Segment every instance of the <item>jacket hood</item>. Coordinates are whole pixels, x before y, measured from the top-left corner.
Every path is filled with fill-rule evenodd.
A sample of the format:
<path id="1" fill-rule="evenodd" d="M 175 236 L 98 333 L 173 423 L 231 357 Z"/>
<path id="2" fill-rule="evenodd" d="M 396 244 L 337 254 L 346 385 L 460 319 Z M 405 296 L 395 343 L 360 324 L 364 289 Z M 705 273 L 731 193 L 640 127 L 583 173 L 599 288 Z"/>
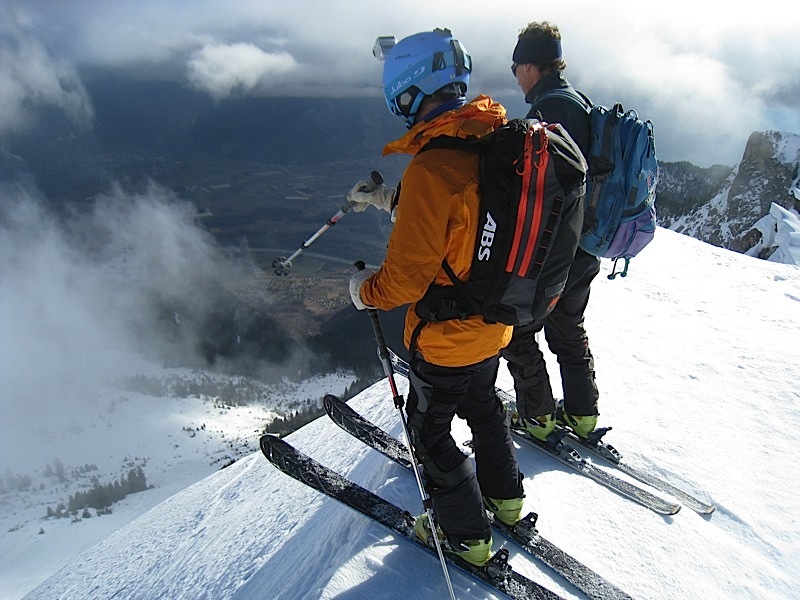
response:
<path id="1" fill-rule="evenodd" d="M 445 113 L 429 121 L 423 121 L 413 126 L 404 136 L 387 144 L 383 150 L 383 157 L 395 153 L 415 154 L 433 138 L 440 136 L 447 136 L 463 138 L 472 137 L 481 137 L 503 125 L 506 121 L 506 109 L 486 95 L 480 95 L 462 107 Z"/>

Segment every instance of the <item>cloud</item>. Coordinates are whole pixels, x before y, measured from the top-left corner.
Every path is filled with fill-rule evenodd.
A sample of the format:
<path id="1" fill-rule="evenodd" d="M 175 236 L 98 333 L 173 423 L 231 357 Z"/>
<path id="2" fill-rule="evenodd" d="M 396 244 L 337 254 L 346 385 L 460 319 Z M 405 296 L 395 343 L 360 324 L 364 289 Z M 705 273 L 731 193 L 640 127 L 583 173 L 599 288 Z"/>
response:
<path id="1" fill-rule="evenodd" d="M 133 4 L 90 0 L 75 3 L 6 1 L 27 33 L 34 32 L 49 54 L 77 67 L 97 65 L 120 69 L 138 68 L 138 77 L 167 72 L 186 79 L 199 90 L 222 101 L 231 95 L 341 97 L 370 95 L 380 102 L 380 65 L 371 57 L 371 46 L 378 35 L 404 36 L 435 27 L 450 27 L 475 58 L 472 91 L 491 94 L 507 104 L 515 117 L 527 109 L 509 70 L 511 52 L 519 29 L 529 20 L 554 20 L 562 29 L 570 79 L 587 94 L 607 102 L 620 101 L 655 121 L 660 155 L 666 160 L 690 160 L 705 165 L 720 162 L 731 165 L 739 159 L 750 132 L 768 129 L 800 131 L 799 87 L 800 59 L 796 20 L 781 1 L 761 0 L 756 11 L 745 5 L 730 5 L 721 10 L 713 4 L 684 0 L 656 4 L 633 0 L 621 0 L 612 7 L 580 0 L 543 1 L 534 7 L 522 0 L 504 0 L 489 14 L 477 0 L 464 0 L 456 13 L 448 5 L 412 0 L 400 21 L 393 6 L 376 5 L 365 11 L 363 1 L 298 0 L 290 3 L 273 0 L 194 1 L 189 12 L 184 4 L 145 0 Z"/>
<path id="2" fill-rule="evenodd" d="M 203 358 L 196 355 L 197 340 L 205 332 L 188 330 L 192 323 L 205 323 L 219 301 L 223 287 L 247 271 L 245 266 L 218 247 L 208 234 L 194 224 L 194 208 L 154 185 L 138 194 L 116 189 L 99 199 L 89 211 L 56 216 L 36 194 L 16 186 L 0 186 L 0 356 L 0 436 L 8 448 L 15 432 L 30 432 L 60 421 L 76 403 L 89 403 L 124 376 L 150 371 L 164 360 L 183 365 L 204 365 Z M 176 311 L 182 319 L 180 331 L 176 325 Z"/>
<path id="3" fill-rule="evenodd" d="M 628 108 L 633 108 L 654 122 L 659 156 L 667 160 L 687 160 L 702 165 L 721 163 L 732 165 L 741 158 L 746 140 L 751 132 L 772 129 L 791 131 L 800 124 L 800 112 L 795 93 L 800 79 L 800 50 L 796 28 L 787 17 L 786 8 L 768 0 L 759 5 L 758 13 L 733 8 L 720 11 L 713 7 L 680 0 L 666 5 L 637 5 L 637 11 L 617 11 L 618 19 L 609 21 L 599 5 L 584 9 L 583 20 L 567 14 L 563 15 L 565 42 L 571 81 L 603 103 L 621 101 Z M 780 110 L 793 102 L 794 116 Z"/>
<path id="4" fill-rule="evenodd" d="M 685 46 L 675 39 L 666 39 L 657 32 L 630 31 L 628 41 L 637 52 L 613 48 L 598 57 L 593 48 L 579 43 L 568 71 L 571 81 L 592 97 L 593 101 L 609 106 L 620 101 L 626 109 L 635 109 L 639 116 L 653 121 L 659 158 L 670 160 L 687 160 L 696 164 L 708 165 L 714 162 L 732 163 L 740 158 L 744 147 L 743 134 L 768 127 L 768 121 L 762 117 L 763 101 L 743 82 L 737 79 L 729 64 L 714 54 L 705 52 L 693 45 Z M 737 99 L 725 103 L 719 99 Z"/>
<path id="5" fill-rule="evenodd" d="M 93 116 L 91 101 L 74 67 L 65 61 L 54 58 L 38 40 L 22 35 L 4 35 L 0 31 L 0 135 L 24 132 L 34 121 L 37 108 L 50 107 L 61 110 L 81 128 L 89 127 Z"/>
<path id="6" fill-rule="evenodd" d="M 264 51 L 252 44 L 246 43 L 238 43 L 229 45 L 217 44 L 208 45 L 197 51 L 187 64 L 187 77 L 194 88 L 207 93 L 217 100 L 238 93 L 246 94 L 257 88 L 267 90 L 273 87 L 279 87 L 283 76 L 291 73 L 297 66 L 297 62 L 289 53 L 281 51 L 270 53 Z"/>

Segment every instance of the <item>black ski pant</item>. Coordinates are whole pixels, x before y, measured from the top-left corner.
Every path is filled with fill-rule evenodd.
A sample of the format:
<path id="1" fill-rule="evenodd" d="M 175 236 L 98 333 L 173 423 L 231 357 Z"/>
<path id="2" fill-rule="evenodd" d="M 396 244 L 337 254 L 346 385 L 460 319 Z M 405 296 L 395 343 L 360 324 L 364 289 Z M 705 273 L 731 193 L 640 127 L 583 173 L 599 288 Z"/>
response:
<path id="1" fill-rule="evenodd" d="M 443 367 L 426 362 L 416 355 L 411 359 L 410 384 L 407 406 L 408 426 L 415 454 L 423 469 L 426 487 L 430 495 L 438 524 L 452 542 L 490 538 L 490 524 L 483 506 L 482 494 L 495 498 L 506 499 L 523 496 L 522 480 L 503 407 L 494 390 L 499 364 L 498 355 L 466 367 Z M 451 422 L 456 415 L 466 420 L 471 430 L 476 467 L 458 447 L 451 434 Z"/>
<path id="2" fill-rule="evenodd" d="M 579 249 L 570 268 L 564 293 L 544 322 L 515 327 L 511 342 L 502 352 L 514 381 L 518 411 L 523 418 L 531 419 L 555 412 L 556 405 L 544 357 L 537 343 L 536 334 L 543 329 L 547 345 L 559 361 L 565 408 L 566 412 L 578 416 L 597 415 L 599 394 L 595 379 L 594 362 L 584 325 L 584 314 L 588 304 L 591 282 L 600 271 L 600 259 Z"/>

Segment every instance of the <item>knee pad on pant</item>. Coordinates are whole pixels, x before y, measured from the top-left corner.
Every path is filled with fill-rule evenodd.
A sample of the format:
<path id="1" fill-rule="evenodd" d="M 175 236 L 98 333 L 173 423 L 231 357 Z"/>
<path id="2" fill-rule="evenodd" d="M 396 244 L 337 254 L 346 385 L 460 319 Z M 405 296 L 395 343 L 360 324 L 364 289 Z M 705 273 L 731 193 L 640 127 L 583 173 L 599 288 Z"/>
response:
<path id="1" fill-rule="evenodd" d="M 446 470 L 437 465 L 436 460 L 431 457 L 426 455 L 421 461 L 424 471 L 425 481 L 430 491 L 458 488 L 466 484 L 469 480 L 475 476 L 475 473 L 471 463 L 467 457 L 462 454 L 463 460 L 454 468 Z"/>
<path id="2" fill-rule="evenodd" d="M 432 460 L 437 464 L 433 471 L 452 472 L 464 459 L 464 455 L 455 447 L 455 443 L 450 434 L 451 423 L 456 413 L 457 401 L 453 401 L 453 395 L 435 388 L 430 384 L 422 380 L 412 372 L 410 380 L 415 394 L 409 396 L 408 409 L 408 428 L 412 443 L 418 458 L 423 464 Z"/>

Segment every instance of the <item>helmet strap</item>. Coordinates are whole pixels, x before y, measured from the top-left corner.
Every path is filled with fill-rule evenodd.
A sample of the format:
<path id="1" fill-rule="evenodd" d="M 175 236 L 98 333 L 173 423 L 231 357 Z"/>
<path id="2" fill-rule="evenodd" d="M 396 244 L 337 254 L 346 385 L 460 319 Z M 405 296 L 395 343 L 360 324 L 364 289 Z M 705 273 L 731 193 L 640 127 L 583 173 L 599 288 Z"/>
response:
<path id="1" fill-rule="evenodd" d="M 412 105 L 409 107 L 408 114 L 405 118 L 406 126 L 409 130 L 415 124 L 416 120 L 417 113 L 422 103 L 426 97 L 423 93 L 418 93 L 414 99 Z"/>

